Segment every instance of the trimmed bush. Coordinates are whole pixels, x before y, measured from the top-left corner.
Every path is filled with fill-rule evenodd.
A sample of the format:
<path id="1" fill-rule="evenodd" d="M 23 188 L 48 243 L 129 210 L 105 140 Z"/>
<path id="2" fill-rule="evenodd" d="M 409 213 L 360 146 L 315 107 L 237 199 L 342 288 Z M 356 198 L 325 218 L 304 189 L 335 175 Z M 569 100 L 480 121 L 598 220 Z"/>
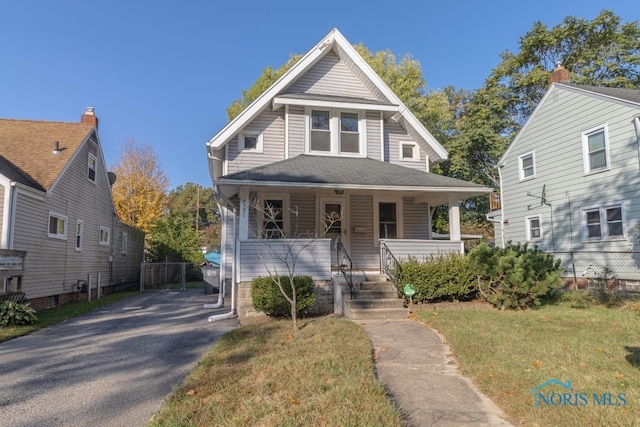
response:
<path id="1" fill-rule="evenodd" d="M 28 303 L 18 303 L 11 301 L 5 301 L 0 304 L 0 326 L 14 326 L 35 324 L 37 321 L 36 311 L 32 309 Z"/>
<path id="2" fill-rule="evenodd" d="M 290 298 L 292 293 L 289 277 L 283 276 L 278 277 L 258 277 L 253 279 L 251 285 L 251 294 L 253 306 L 257 311 L 261 311 L 270 316 L 277 317 L 291 317 L 291 305 L 282 294 L 275 280 L 281 280 L 283 288 Z M 299 314 L 310 307 L 315 303 L 314 283 L 310 276 L 294 276 L 294 282 L 296 293 L 296 310 Z"/>
<path id="3" fill-rule="evenodd" d="M 452 254 L 433 255 L 421 262 L 413 257 L 406 261 L 401 262 L 400 284 L 401 288 L 408 283 L 413 284 L 416 292 L 412 299 L 415 303 L 422 303 L 444 301 L 454 301 L 471 299 L 476 296 L 475 274 L 469 267 L 467 258 L 463 254 L 451 253 Z"/>
<path id="4" fill-rule="evenodd" d="M 540 305 L 544 299 L 552 297 L 555 290 L 561 287 L 560 268 L 560 260 L 554 260 L 553 256 L 545 253 L 536 248 L 530 249 L 525 245 L 509 245 L 505 248 L 493 247 L 483 244 L 470 251 L 469 258 L 470 266 L 476 275 L 479 294 L 488 302 L 501 309 L 522 309 L 534 306 Z"/>

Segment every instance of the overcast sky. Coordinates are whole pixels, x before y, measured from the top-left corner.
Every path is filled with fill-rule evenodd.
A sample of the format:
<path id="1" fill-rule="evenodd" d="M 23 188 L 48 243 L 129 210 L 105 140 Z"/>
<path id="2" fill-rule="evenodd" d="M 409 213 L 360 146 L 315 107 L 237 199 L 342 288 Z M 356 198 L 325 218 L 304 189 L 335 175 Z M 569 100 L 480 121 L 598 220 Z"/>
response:
<path id="1" fill-rule="evenodd" d="M 640 20 L 640 8 L 636 1 L 540 0 L 534 2 L 471 0 L 377 2 L 339 0 L 305 1 L 107 0 L 3 0 L 0 4 L 0 118 L 77 122 L 87 106 L 93 106 L 100 121 L 99 132 L 108 167 L 117 162 L 122 144 L 129 139 L 152 144 L 173 187 L 189 182 L 211 186 L 204 144 L 227 123 L 226 108 L 248 88 L 267 66 L 280 67 L 290 55 L 306 53 L 333 28 L 338 28 L 352 44 L 362 43 L 373 51 L 389 49 L 399 57 L 409 53 L 420 62 L 429 90 L 452 85 L 458 88 L 477 89 L 500 60 L 500 53 L 506 50 L 518 52 L 520 39 L 538 20 L 550 27 L 560 24 L 567 15 L 593 20 L 603 8 L 610 9 L 625 22 Z"/>

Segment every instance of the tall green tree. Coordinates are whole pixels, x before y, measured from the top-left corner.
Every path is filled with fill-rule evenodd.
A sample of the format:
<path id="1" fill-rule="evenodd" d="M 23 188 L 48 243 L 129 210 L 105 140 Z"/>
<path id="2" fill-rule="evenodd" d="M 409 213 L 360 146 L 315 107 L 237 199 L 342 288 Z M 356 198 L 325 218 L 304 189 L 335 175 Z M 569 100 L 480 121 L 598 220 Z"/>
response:
<path id="1" fill-rule="evenodd" d="M 167 204 L 168 211 L 170 215 L 175 215 L 179 214 L 188 219 L 193 229 L 199 232 L 200 236 L 200 246 L 210 251 L 216 250 L 220 244 L 220 226 L 218 212 L 218 207 L 214 195 L 213 188 L 204 186 L 190 182 L 177 187 L 169 193 Z"/>

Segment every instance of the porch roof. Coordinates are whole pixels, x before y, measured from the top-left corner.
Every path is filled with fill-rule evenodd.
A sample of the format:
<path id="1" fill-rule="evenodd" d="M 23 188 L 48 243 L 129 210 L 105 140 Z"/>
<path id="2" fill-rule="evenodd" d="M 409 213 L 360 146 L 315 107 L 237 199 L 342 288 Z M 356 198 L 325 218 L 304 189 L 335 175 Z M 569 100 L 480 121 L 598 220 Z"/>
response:
<path id="1" fill-rule="evenodd" d="M 454 193 L 461 199 L 481 195 L 492 191 L 490 188 L 449 177 L 409 168 L 369 158 L 360 158 L 306 155 L 303 154 L 293 158 L 223 176 L 213 181 L 228 198 L 235 195 L 242 186 L 259 187 L 283 187 L 367 190 L 378 190 L 448 194 Z"/>

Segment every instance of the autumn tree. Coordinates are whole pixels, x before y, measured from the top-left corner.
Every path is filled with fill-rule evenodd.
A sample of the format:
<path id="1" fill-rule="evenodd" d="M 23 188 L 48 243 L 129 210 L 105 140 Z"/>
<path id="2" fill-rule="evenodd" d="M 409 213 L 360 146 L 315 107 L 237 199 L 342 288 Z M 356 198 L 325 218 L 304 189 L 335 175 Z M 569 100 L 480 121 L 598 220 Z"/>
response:
<path id="1" fill-rule="evenodd" d="M 163 216 L 166 203 L 166 194 L 168 186 L 168 179 L 161 167 L 155 151 L 150 144 L 139 144 L 132 140 L 128 140 L 121 148 L 121 153 L 119 161 L 112 169 L 118 177 L 112 187 L 113 198 L 118 216 L 125 223 L 138 228 L 146 233 L 150 232 L 153 224 Z"/>

